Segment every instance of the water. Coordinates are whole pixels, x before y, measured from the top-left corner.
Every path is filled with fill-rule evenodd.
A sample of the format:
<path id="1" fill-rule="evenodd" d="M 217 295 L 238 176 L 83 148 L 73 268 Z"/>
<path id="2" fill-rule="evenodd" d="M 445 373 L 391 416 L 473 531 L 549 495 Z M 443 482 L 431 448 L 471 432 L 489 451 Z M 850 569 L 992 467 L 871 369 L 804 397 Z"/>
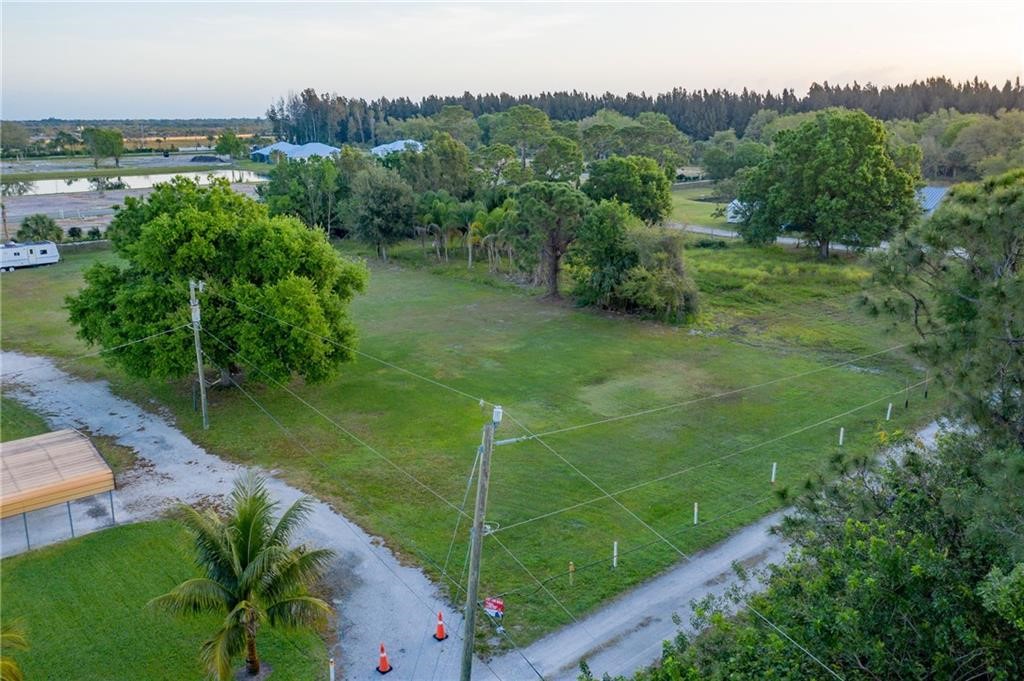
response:
<path id="1" fill-rule="evenodd" d="M 108 177 L 65 179 L 51 179 L 26 182 L 3 182 L 3 195 L 39 195 L 73 193 L 127 189 L 149 188 L 158 183 L 166 182 L 179 175 L 195 180 L 202 184 L 209 184 L 210 177 L 225 178 L 232 182 L 254 182 L 265 178 L 255 172 L 239 170 L 215 170 L 181 173 L 159 173 L 144 175 L 132 175 L 117 177 Z"/>

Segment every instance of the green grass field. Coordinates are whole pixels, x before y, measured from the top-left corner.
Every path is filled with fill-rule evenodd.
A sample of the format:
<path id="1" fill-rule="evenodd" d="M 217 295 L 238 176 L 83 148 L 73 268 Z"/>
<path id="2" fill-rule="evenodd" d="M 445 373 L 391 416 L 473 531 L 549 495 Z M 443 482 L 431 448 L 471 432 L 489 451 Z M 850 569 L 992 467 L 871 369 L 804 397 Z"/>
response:
<path id="1" fill-rule="evenodd" d="M 39 416 L 12 399 L 3 396 L 0 400 L 0 443 L 32 436 L 47 432 L 50 430 L 45 421 Z"/>
<path id="2" fill-rule="evenodd" d="M 217 628 L 218 616 L 180 618 L 147 608 L 147 602 L 197 573 L 191 557 L 188 535 L 175 522 L 164 521 L 117 527 L 1 561 L 3 598 L 0 618 L 22 619 L 27 629 L 30 650 L 13 654 L 27 679 L 67 679 L 102 681 L 110 679 L 206 679 L 197 657 L 201 644 Z M 262 660 L 274 669 L 271 680 L 326 679 L 326 646 L 315 633 L 283 633 L 264 628 L 258 639 Z"/>
<path id="3" fill-rule="evenodd" d="M 700 186 L 686 186 L 672 188 L 672 209 L 669 219 L 677 222 L 726 229 L 733 229 L 723 217 L 712 215 L 715 210 L 722 207 L 722 205 L 706 199 L 711 195 L 711 188 L 708 184 Z"/>
<path id="4" fill-rule="evenodd" d="M 826 469 L 840 425 L 846 428 L 846 452 L 871 453 L 880 427 L 911 428 L 942 408 L 935 390 L 925 402 L 918 387 L 910 393 L 910 410 L 903 410 L 904 387 L 920 379 L 907 355 L 895 350 L 835 368 L 829 366 L 905 343 L 858 313 L 851 303 L 869 274 L 856 261 L 815 262 L 813 253 L 732 245 L 722 250 L 691 248 L 685 254 L 702 294 L 702 315 L 692 326 L 675 327 L 541 300 L 530 291 L 488 276 L 483 265 L 468 273 L 463 260 L 439 267 L 423 257 L 415 243 L 396 248 L 390 265 L 373 264 L 369 291 L 353 305 L 362 351 L 459 390 L 504 405 L 508 416 L 497 437 L 524 435 L 515 418 L 537 433 L 735 390 L 797 374 L 803 377 L 649 414 L 544 437 L 544 442 L 609 492 L 663 478 L 621 493 L 618 500 L 690 554 L 779 506 L 769 482 L 771 462 L 779 462 L 779 487 L 797 487 L 808 477 Z M 308 454 L 237 392 L 211 391 L 211 430 L 203 431 L 191 405 L 190 383 L 129 380 L 92 358 L 70 365 L 79 374 L 109 378 L 117 391 L 144 404 L 156 397 L 195 441 L 229 458 L 276 469 L 290 481 L 333 503 L 439 580 L 455 522 L 453 511 L 389 464 L 394 463 L 455 504 L 460 504 L 486 412 L 475 401 L 362 356 L 325 386 L 291 385 L 295 392 L 376 449 L 370 452 L 279 388 L 251 385 L 248 389 L 314 453 Z M 541 443 L 531 441 L 496 449 L 487 521 L 506 528 L 550 512 L 554 515 L 501 531 L 486 541 L 482 593 L 508 593 L 506 627 L 520 645 L 571 620 L 533 578 L 541 579 L 574 617 L 672 565 L 679 557 L 636 521 Z M 3 346 L 61 357 L 86 351 L 66 324 L 60 301 L 80 285 L 81 268 L 111 253 L 71 255 L 59 266 L 3 275 Z M 458 581 L 467 551 L 466 525 L 462 522 L 448 568 Z M 606 567 L 613 540 L 620 542 L 621 566 L 614 573 Z M 888 400 L 897 404 L 894 422 L 882 423 Z M 564 574 L 569 560 L 579 566 L 572 588 Z M 692 503 L 700 502 L 702 524 L 692 526 Z"/>

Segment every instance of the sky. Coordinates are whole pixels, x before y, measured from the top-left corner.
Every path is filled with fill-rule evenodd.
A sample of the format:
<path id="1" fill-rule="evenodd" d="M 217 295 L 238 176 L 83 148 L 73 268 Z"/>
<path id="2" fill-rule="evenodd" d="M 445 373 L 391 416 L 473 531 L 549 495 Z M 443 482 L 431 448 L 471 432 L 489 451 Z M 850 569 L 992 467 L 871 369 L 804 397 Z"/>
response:
<path id="1" fill-rule="evenodd" d="M 976 76 L 999 83 L 1024 75 L 1024 2 L 887 3 L 467 3 L 215 2 L 27 3 L 2 0 L 0 115 L 3 119 L 243 117 L 261 116 L 275 98 L 307 88 L 366 98 L 506 91 L 515 94 L 574 89 L 597 93 L 660 92 L 674 88 L 791 89 L 802 95 L 812 82 L 890 84 L 944 74 L 958 81 Z"/>

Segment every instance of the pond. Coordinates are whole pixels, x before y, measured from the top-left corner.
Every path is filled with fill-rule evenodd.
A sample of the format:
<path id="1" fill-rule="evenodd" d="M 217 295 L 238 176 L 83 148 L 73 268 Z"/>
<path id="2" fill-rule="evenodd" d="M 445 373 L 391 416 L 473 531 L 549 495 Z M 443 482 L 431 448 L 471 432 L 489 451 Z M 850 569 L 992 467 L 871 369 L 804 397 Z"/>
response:
<path id="1" fill-rule="evenodd" d="M 165 182 L 179 175 L 196 180 L 201 184 L 208 184 L 211 177 L 226 178 L 233 183 L 259 181 L 266 178 L 252 171 L 234 170 L 214 170 L 182 173 L 159 173 L 144 175 L 129 175 L 117 177 L 80 178 L 70 179 L 50 179 L 22 182 L 3 182 L 3 196 L 26 195 L 38 195 L 148 188 L 158 183 Z"/>

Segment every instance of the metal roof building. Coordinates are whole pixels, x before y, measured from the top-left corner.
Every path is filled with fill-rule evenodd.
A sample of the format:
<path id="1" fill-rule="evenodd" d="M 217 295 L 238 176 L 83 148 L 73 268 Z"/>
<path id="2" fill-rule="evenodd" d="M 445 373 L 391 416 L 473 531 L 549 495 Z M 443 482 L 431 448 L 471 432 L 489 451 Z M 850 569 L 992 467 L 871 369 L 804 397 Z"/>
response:
<path id="1" fill-rule="evenodd" d="M 917 197 L 925 216 L 928 217 L 934 212 L 948 192 L 949 187 L 927 186 L 918 190 Z"/>
<path id="2" fill-rule="evenodd" d="M 416 140 L 408 139 L 403 139 L 373 147 L 369 152 L 375 156 L 380 157 L 386 156 L 390 154 L 407 150 L 422 151 L 424 147 L 422 143 Z"/>
<path id="3" fill-rule="evenodd" d="M 253 151 L 250 155 L 251 160 L 259 162 L 270 162 L 273 152 L 281 152 L 288 160 L 307 159 L 316 156 L 327 158 L 341 151 L 339 148 L 317 142 L 312 142 L 301 145 L 281 141 Z"/>

